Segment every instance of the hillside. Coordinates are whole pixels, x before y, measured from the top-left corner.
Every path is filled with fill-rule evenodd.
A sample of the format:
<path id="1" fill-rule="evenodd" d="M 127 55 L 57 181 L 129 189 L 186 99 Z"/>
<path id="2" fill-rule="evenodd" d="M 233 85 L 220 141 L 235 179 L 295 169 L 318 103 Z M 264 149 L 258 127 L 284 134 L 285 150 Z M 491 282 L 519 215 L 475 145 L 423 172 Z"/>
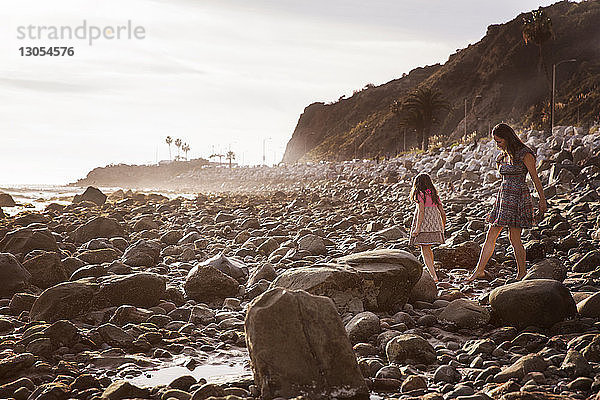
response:
<path id="1" fill-rule="evenodd" d="M 487 132 L 488 128 L 501 121 L 508 121 L 524 127 L 542 128 L 549 126 L 544 116 L 549 110 L 550 84 L 538 66 L 538 47 L 531 43 L 526 45 L 522 39 L 523 13 L 508 23 L 489 26 L 486 35 L 478 42 L 451 55 L 446 63 L 415 69 L 403 77 L 375 87 L 366 87 L 349 98 L 330 104 L 314 103 L 305 108 L 289 141 L 283 158 L 283 162 L 294 162 L 299 159 L 338 160 L 395 153 L 402 149 L 402 141 L 397 119 L 390 111 L 390 105 L 396 100 L 402 100 L 417 87 L 432 87 L 440 91 L 450 103 L 450 109 L 441 115 L 439 123 L 433 127 L 432 134 L 460 136 L 464 133 L 465 115 L 464 103 L 467 99 L 467 132 Z M 554 36 L 544 47 L 543 56 L 550 72 L 553 64 L 562 60 L 575 58 L 578 62 L 561 64 L 557 71 L 558 89 L 556 95 L 557 109 L 555 125 L 577 124 L 578 120 L 588 122 L 599 117 L 600 109 L 600 0 L 577 3 L 563 1 L 542 9 L 552 20 Z M 407 132 L 406 148 L 417 146 L 414 134 Z"/>
<path id="2" fill-rule="evenodd" d="M 193 172 L 209 164 L 208 160 L 202 159 L 195 159 L 188 161 L 175 161 L 168 163 L 157 165 L 133 165 L 123 164 L 109 165 L 105 167 L 98 167 L 89 172 L 86 177 L 71 184 L 74 186 L 94 186 L 117 187 L 132 188 L 145 187 L 150 188 L 168 185 L 169 182 L 177 178 L 180 174 Z"/>

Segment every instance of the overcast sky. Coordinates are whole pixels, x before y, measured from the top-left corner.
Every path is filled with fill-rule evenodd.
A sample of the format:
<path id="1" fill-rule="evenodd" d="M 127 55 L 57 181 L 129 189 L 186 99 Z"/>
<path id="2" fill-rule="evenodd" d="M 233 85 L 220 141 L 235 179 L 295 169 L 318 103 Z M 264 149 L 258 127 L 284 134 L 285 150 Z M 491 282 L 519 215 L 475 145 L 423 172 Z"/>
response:
<path id="1" fill-rule="evenodd" d="M 267 162 L 279 161 L 301 113 L 306 106 L 315 101 L 333 101 L 369 83 L 382 84 L 420 66 L 445 62 L 451 53 L 481 39 L 490 24 L 507 22 L 520 13 L 553 3 L 540 0 L 471 1 L 463 0 L 334 0 L 5 0 L 0 15 L 0 184 L 64 184 L 85 176 L 90 169 L 112 163 L 148 163 L 170 158 L 165 136 L 180 138 L 191 146 L 191 159 L 231 149 L 244 164 L 261 163 L 264 142 Z M 83 21 L 98 27 L 125 25 L 129 22 L 144 29 L 145 39 L 99 39 L 90 46 L 87 40 L 18 39 L 19 26 L 81 26 Z M 23 46 L 73 46 L 76 55 L 70 57 L 23 57 L 18 49 Z"/>

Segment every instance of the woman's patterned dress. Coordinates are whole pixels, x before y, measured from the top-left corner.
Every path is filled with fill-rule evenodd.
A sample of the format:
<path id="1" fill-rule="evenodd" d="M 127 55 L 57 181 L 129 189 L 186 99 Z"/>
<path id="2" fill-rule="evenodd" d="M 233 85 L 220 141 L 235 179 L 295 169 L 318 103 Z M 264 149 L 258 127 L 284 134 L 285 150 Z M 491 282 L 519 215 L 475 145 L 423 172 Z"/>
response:
<path id="1" fill-rule="evenodd" d="M 498 193 L 496 201 L 493 208 L 486 221 L 495 226 L 529 228 L 533 226 L 534 220 L 534 214 L 532 201 L 529 188 L 526 183 L 526 178 L 528 171 L 523 161 L 525 155 L 529 153 L 535 156 L 532 150 L 527 147 L 525 147 L 516 152 L 513 163 L 499 162 L 499 171 L 502 177 L 501 187 Z"/>

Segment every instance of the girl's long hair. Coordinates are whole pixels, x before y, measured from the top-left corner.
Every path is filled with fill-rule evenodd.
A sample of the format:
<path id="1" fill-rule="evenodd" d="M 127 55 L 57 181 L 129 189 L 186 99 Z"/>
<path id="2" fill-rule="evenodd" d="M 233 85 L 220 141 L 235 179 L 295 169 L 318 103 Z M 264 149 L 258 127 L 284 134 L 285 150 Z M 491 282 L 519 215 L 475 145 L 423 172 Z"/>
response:
<path id="1" fill-rule="evenodd" d="M 527 147 L 516 134 L 512 128 L 508 125 L 504 123 L 500 123 L 495 126 L 492 131 L 492 135 L 496 136 L 506 141 L 507 147 L 505 151 L 511 158 L 514 162 L 516 155 L 516 153 L 523 148 Z"/>
<path id="2" fill-rule="evenodd" d="M 410 197 L 413 201 L 417 202 L 419 201 L 418 197 L 421 192 L 424 198 L 425 197 L 429 189 L 432 200 L 435 204 L 439 205 L 441 204 L 438 193 L 429 175 L 425 173 L 419 173 L 414 179 L 413 185 L 411 190 Z"/>

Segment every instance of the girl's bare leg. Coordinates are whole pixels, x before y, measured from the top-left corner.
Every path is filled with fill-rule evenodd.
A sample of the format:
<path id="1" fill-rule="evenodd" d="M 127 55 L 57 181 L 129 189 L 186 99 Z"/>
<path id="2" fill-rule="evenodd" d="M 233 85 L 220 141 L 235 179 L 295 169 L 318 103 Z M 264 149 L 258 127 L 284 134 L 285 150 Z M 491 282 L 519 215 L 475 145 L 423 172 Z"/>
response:
<path id="1" fill-rule="evenodd" d="M 514 253 L 517 265 L 517 280 L 521 280 L 526 274 L 526 251 L 522 243 L 521 236 L 522 229 L 510 227 L 509 230 L 509 239 L 513 248 Z"/>
<path id="2" fill-rule="evenodd" d="M 497 226 L 490 226 L 486 238 L 486 240 L 480 254 L 480 256 L 475 270 L 467 280 L 468 282 L 485 277 L 485 268 L 494 251 L 495 247 L 496 241 L 503 227 Z"/>
<path id="3" fill-rule="evenodd" d="M 421 250 L 424 262 L 428 269 L 431 277 L 432 277 L 435 282 L 438 282 L 438 278 L 434 267 L 434 256 L 430 245 L 421 245 Z"/>

